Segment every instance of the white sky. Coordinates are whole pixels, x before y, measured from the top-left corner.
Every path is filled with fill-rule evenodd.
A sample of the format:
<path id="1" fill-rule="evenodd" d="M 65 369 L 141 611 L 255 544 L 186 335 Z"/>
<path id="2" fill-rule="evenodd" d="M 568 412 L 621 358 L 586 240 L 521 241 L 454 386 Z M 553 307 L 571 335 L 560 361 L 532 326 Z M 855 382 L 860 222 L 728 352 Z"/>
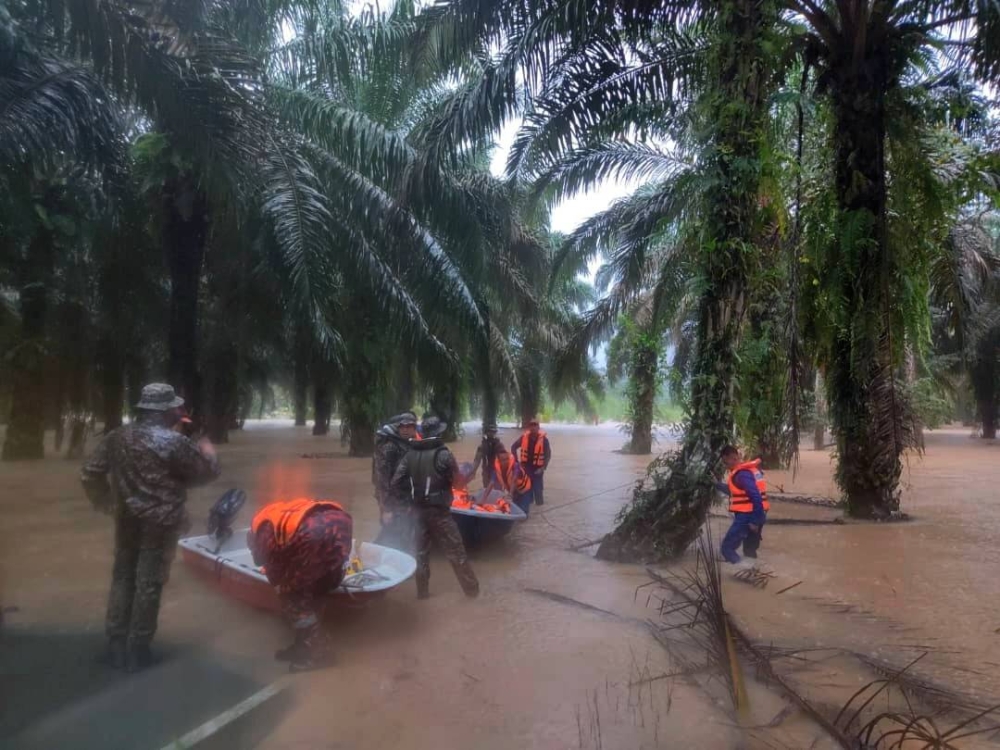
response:
<path id="1" fill-rule="evenodd" d="M 605 180 L 596 189 L 583 193 L 579 193 L 561 202 L 551 211 L 551 226 L 552 230 L 568 234 L 577 228 L 582 222 L 606 208 L 617 199 L 627 196 L 635 189 L 637 185 L 613 180 Z M 503 175 L 507 158 L 520 121 L 510 121 L 503 129 L 497 141 L 497 145 L 492 158 L 491 172 L 498 177 Z M 592 269 L 591 280 L 596 266 Z"/>

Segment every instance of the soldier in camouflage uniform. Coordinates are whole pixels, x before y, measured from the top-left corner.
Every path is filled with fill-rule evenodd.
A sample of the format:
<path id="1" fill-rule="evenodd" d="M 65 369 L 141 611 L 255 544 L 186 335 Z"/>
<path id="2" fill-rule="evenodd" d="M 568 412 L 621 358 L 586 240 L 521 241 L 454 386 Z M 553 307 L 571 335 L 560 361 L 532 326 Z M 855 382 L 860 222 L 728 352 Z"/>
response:
<path id="1" fill-rule="evenodd" d="M 400 498 L 392 486 L 393 474 L 409 447 L 409 441 L 416 437 L 417 417 L 411 412 L 402 412 L 377 431 L 373 458 L 372 479 L 380 512 L 381 531 L 373 542 L 408 552 L 412 551 L 413 533 L 413 520 L 408 495 Z"/>
<path id="2" fill-rule="evenodd" d="M 297 672 L 320 668 L 329 664 L 332 658 L 329 637 L 321 626 L 321 618 L 328 595 L 342 583 L 344 568 L 352 549 L 353 524 L 351 516 L 336 502 L 299 499 L 272 503 L 259 510 L 254 517 L 246 539 L 256 565 L 263 566 L 269 582 L 277 588 L 284 615 L 293 629 L 295 637 L 293 644 L 274 653 L 277 660 L 289 662 L 289 671 Z"/>
<path id="3" fill-rule="evenodd" d="M 432 544 L 436 544 L 448 559 L 465 594 L 471 598 L 479 595 L 479 583 L 468 561 L 465 548 L 458 528 L 450 512 L 453 487 L 460 489 L 466 487 L 467 479 L 461 472 L 455 458 L 440 438 L 447 426 L 438 419 L 431 416 L 423 422 L 420 432 L 424 439 L 411 441 L 409 450 L 399 464 L 393 476 L 392 485 L 401 496 L 411 496 L 415 518 L 415 548 L 417 561 L 416 580 L 418 598 L 427 598 L 429 594 L 430 567 L 429 561 Z"/>
<path id="4" fill-rule="evenodd" d="M 115 516 L 115 555 L 105 628 L 110 643 L 104 660 L 112 666 L 136 671 L 152 664 L 150 645 L 156 630 L 162 587 L 167 582 L 179 535 L 189 526 L 185 505 L 187 489 L 211 481 L 219 475 L 219 464 L 213 447 L 206 439 L 197 444 L 174 429 L 184 402 L 168 384 L 150 384 L 143 389 L 136 420 L 109 433 L 82 469 L 81 481 L 94 507 Z"/>

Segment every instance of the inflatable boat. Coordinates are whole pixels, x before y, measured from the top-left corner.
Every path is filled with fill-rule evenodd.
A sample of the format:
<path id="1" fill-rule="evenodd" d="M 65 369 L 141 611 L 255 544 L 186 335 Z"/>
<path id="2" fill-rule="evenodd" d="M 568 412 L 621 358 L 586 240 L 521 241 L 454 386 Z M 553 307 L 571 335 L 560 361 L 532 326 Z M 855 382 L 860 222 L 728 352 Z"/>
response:
<path id="1" fill-rule="evenodd" d="M 222 593 L 262 609 L 280 612 L 280 604 L 277 594 L 260 568 L 254 565 L 251 552 L 246 545 L 246 529 L 234 531 L 221 545 L 214 534 L 181 539 L 179 543 L 183 562 Z M 391 548 L 354 539 L 350 560 L 360 559 L 361 570 L 350 569 L 339 587 L 330 592 L 331 604 L 363 603 L 379 596 L 405 582 L 414 575 L 416 567 L 415 559 L 407 554 Z"/>

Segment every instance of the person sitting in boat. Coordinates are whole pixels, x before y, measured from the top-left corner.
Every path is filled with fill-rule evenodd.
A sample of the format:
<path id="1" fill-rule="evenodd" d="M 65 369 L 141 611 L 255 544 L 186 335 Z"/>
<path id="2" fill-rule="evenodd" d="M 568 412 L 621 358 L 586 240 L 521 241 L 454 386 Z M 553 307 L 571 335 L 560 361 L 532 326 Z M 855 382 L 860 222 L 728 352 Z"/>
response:
<path id="1" fill-rule="evenodd" d="M 494 465 L 493 479 L 486 493 L 487 498 L 494 487 L 498 487 L 510 495 L 513 502 L 527 515 L 533 500 L 531 479 L 521 466 L 501 444 L 497 450 L 497 455 Z"/>
<path id="2" fill-rule="evenodd" d="M 270 503 L 257 512 L 252 521 L 247 540 L 255 564 L 262 567 L 269 582 L 277 588 L 283 611 L 294 631 L 294 643 L 274 653 L 277 660 L 289 662 L 291 673 L 325 667 L 331 660 L 329 638 L 321 627 L 320 619 L 327 595 L 340 584 L 344 576 L 344 566 L 352 550 L 353 519 L 336 501 L 296 499 Z"/>

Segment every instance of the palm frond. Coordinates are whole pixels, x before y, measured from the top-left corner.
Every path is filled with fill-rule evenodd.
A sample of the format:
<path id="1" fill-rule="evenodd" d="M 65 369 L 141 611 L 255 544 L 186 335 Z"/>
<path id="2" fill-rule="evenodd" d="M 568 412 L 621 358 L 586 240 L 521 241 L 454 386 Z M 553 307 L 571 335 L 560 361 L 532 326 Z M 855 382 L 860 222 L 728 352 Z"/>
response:
<path id="1" fill-rule="evenodd" d="M 82 67 L 32 51 L 12 35 L 0 37 L 0 161 L 9 166 L 29 160 L 43 166 L 69 155 L 79 163 L 107 168 L 122 163 L 124 147 L 122 133 L 123 125 L 115 103 L 91 73 Z"/>

